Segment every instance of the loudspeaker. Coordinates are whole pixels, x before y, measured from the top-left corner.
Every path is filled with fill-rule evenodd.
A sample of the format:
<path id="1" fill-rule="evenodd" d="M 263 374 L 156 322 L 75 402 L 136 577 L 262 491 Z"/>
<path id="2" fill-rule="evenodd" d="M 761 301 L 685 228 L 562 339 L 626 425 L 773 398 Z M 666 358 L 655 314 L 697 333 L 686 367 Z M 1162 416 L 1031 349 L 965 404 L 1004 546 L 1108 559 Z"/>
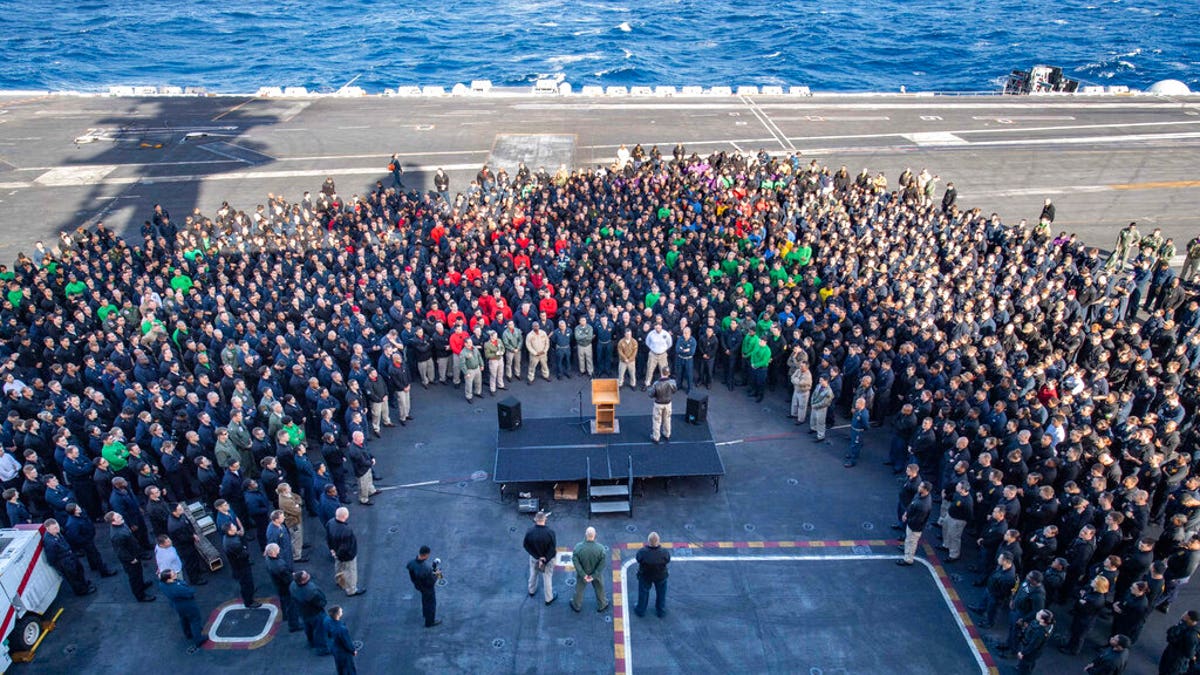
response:
<path id="1" fill-rule="evenodd" d="M 510 396 L 505 399 L 498 402 L 497 407 L 499 427 L 506 430 L 516 430 L 521 426 L 522 422 L 521 403 L 514 397 Z"/>
<path id="2" fill-rule="evenodd" d="M 686 422 L 697 425 L 706 422 L 708 405 L 708 395 L 705 393 L 693 393 L 688 396 L 686 407 Z"/>

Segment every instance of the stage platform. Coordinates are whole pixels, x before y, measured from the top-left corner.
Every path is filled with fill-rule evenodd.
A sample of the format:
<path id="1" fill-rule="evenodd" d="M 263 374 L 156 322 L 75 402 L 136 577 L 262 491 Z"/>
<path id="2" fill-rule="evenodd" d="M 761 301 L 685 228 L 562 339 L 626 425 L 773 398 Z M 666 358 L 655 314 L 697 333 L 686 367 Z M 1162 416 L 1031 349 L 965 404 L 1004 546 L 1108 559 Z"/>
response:
<path id="1" fill-rule="evenodd" d="M 526 418 L 518 430 L 498 430 L 493 480 L 497 483 L 530 483 L 586 480 L 589 460 L 592 480 L 628 478 L 630 457 L 634 478 L 711 477 L 715 482 L 726 472 L 707 423 L 699 425 L 685 424 L 683 414 L 672 415 L 672 435 L 669 443 L 654 444 L 650 439 L 651 416 L 621 416 L 619 433 L 597 435 L 584 431 L 577 418 Z"/>

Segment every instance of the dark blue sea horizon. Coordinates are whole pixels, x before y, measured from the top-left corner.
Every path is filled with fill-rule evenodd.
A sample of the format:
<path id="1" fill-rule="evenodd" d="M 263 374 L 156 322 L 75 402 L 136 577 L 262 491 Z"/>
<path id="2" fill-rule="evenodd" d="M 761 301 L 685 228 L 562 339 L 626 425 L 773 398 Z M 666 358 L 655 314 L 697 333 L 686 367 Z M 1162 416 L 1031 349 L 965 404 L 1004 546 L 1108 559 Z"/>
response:
<path id="1" fill-rule="evenodd" d="M 191 86 L 218 93 L 252 92 L 263 86 L 302 86 L 314 91 L 332 91 L 352 80 L 372 94 L 408 84 L 449 86 L 487 78 L 496 86 L 526 86 L 543 77 L 582 85 L 805 85 L 816 91 L 995 91 L 1009 70 L 1040 64 L 1056 65 L 1084 83 L 1144 88 L 1161 79 L 1178 79 L 1200 91 L 1200 3 L 1193 0 L 1092 0 L 1079 3 L 1017 0 L 916 3 L 893 0 L 852 3 L 785 2 L 747 3 L 681 0 L 637 3 L 626 0 L 573 2 L 482 0 L 389 6 L 361 1 L 236 0 L 214 3 L 115 0 L 68 5 L 20 0 L 0 0 L 0 27 L 4 28 L 5 58 L 0 65 L 0 89 L 104 91 L 116 85 Z"/>

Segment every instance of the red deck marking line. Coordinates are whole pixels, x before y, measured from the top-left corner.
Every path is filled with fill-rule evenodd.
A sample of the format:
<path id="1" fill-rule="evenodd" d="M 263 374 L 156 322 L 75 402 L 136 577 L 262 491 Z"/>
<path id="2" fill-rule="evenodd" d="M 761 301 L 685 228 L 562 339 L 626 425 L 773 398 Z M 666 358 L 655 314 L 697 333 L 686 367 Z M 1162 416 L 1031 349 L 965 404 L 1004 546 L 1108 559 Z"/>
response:
<path id="1" fill-rule="evenodd" d="M 951 601 L 976 650 L 987 668 L 989 675 L 999 675 L 999 669 L 996 661 L 983 638 L 982 633 L 973 621 L 960 594 L 950 578 L 933 547 L 927 542 L 923 542 L 922 547 L 928 561 L 934 569 L 939 581 L 947 591 L 953 590 L 958 599 Z"/>

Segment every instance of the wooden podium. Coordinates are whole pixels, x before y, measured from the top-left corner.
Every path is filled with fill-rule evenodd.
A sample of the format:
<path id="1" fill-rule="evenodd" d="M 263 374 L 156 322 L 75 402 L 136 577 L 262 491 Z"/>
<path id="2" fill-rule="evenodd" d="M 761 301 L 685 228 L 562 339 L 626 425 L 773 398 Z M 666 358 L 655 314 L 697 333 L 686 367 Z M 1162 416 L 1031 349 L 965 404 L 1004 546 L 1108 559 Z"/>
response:
<path id="1" fill-rule="evenodd" d="M 592 433 L 598 434 L 619 433 L 619 424 L 615 416 L 615 408 L 620 402 L 620 396 L 618 383 L 617 379 L 593 379 L 591 391 L 592 404 L 594 405 L 596 414 L 592 421 L 591 428 Z"/>

